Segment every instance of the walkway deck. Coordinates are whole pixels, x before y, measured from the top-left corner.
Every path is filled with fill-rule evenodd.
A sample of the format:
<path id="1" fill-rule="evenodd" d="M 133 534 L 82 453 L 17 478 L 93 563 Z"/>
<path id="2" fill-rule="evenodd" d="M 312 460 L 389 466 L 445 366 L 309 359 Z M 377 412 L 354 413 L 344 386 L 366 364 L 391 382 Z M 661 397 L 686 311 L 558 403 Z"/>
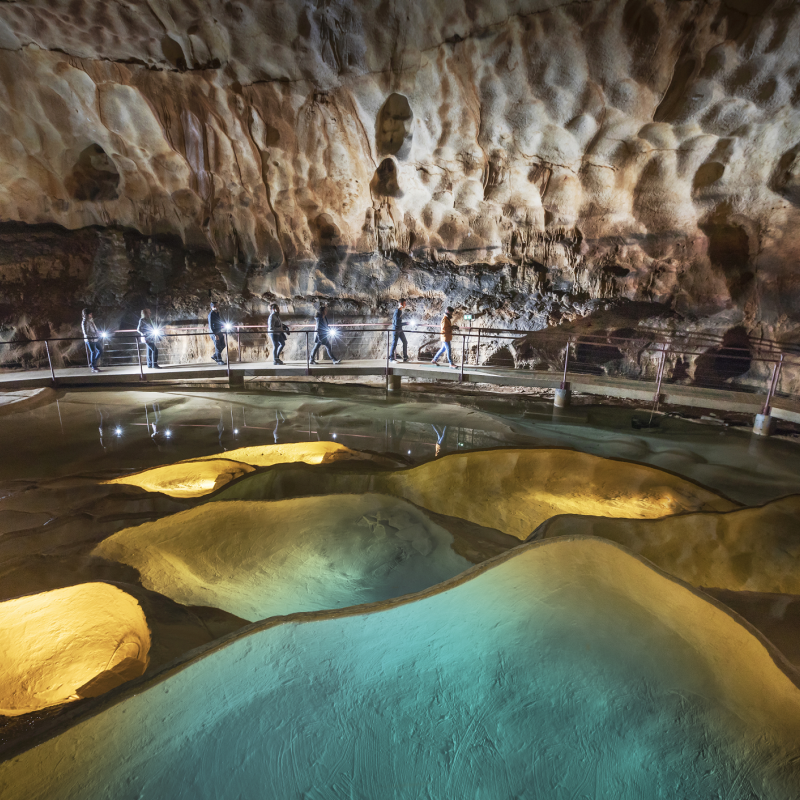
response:
<path id="1" fill-rule="evenodd" d="M 100 373 L 92 373 L 85 367 L 57 369 L 55 385 L 49 370 L 11 371 L 0 373 L 0 390 L 45 387 L 100 387 L 133 388 L 202 379 L 224 382 L 235 388 L 243 386 L 249 378 L 273 377 L 278 378 L 308 377 L 309 373 L 304 362 L 276 366 L 269 362 L 254 363 L 230 363 L 230 380 L 227 367 L 207 364 L 167 365 L 158 370 L 145 369 L 143 383 L 137 366 L 103 368 Z M 534 388 L 555 389 L 559 387 L 561 376 L 553 373 L 497 367 L 464 366 L 463 370 L 419 362 L 389 364 L 388 374 L 408 378 Z M 710 389 L 684 385 L 662 384 L 660 403 L 753 414 L 760 413 L 764 400 L 764 395 L 730 390 Z M 570 374 L 568 378 L 573 392 L 615 398 L 652 402 L 655 390 L 655 383 L 628 379 Z M 387 374 L 386 362 L 378 360 L 345 361 L 337 365 L 322 363 L 310 368 L 310 377 L 381 377 Z M 800 424 L 800 403 L 783 398 L 773 397 L 771 416 Z"/>

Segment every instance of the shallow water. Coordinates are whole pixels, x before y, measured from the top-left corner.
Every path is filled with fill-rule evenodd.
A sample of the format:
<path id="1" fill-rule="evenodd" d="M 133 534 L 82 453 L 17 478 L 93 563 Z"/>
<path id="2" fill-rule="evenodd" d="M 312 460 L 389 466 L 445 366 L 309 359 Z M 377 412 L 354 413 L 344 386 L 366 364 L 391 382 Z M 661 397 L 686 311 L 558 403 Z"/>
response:
<path id="1" fill-rule="evenodd" d="M 746 430 L 661 417 L 658 429 L 634 430 L 631 419 L 648 416 L 630 409 L 599 405 L 581 406 L 555 413 L 550 402 L 513 398 L 450 397 L 406 394 L 401 399 L 389 399 L 370 387 L 325 387 L 326 396 L 296 393 L 209 391 L 64 391 L 52 404 L 0 418 L 0 439 L 8 456 L 0 462 L 0 481 L 35 480 L 78 474 L 119 475 L 157 465 L 252 445 L 302 441 L 333 440 L 356 449 L 398 454 L 412 465 L 458 450 L 505 446 L 571 447 L 589 453 L 650 464 L 691 479 L 746 504 L 757 504 L 800 490 L 800 447 L 789 441 L 758 438 Z"/>

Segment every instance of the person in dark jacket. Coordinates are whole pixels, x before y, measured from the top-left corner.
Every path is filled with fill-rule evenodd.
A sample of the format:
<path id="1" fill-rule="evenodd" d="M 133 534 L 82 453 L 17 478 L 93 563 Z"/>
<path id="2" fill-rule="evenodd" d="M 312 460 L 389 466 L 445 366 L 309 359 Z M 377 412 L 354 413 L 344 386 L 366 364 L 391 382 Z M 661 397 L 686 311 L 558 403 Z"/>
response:
<path id="1" fill-rule="evenodd" d="M 218 311 L 218 307 L 216 301 L 211 301 L 210 307 L 211 309 L 208 318 L 208 322 L 210 334 L 215 349 L 212 358 L 215 362 L 221 365 L 225 363 L 222 354 L 226 346 L 224 331 L 224 324 Z"/>
<path id="2" fill-rule="evenodd" d="M 81 328 L 89 356 L 89 365 L 92 373 L 97 373 L 100 371 L 97 366 L 98 361 L 102 355 L 102 347 L 99 342 L 99 333 L 93 318 L 93 311 L 89 308 L 83 308 L 82 315 Z"/>
<path id="3" fill-rule="evenodd" d="M 282 365 L 285 363 L 279 358 L 285 346 L 287 338 L 288 326 L 283 323 L 280 317 L 278 305 L 274 303 L 270 305 L 271 312 L 268 319 L 268 330 L 273 350 L 273 363 L 276 365 Z"/>
<path id="4" fill-rule="evenodd" d="M 450 366 L 455 368 L 456 366 L 453 361 L 451 348 L 452 346 L 453 328 L 451 320 L 454 310 L 452 307 L 447 307 L 441 322 L 441 337 L 442 345 L 440 349 L 433 358 L 432 364 L 436 365 L 439 359 L 442 355 L 446 355 Z"/>
<path id="5" fill-rule="evenodd" d="M 141 312 L 137 330 L 141 336 L 142 340 L 146 345 L 147 349 L 147 368 L 161 368 L 158 364 L 158 351 L 157 342 L 160 335 L 160 331 L 152 319 L 150 310 L 145 308 Z"/>
<path id="6" fill-rule="evenodd" d="M 316 357 L 321 347 L 324 348 L 333 365 L 341 362 L 336 359 L 333 353 L 330 341 L 330 328 L 327 321 L 327 309 L 323 304 L 315 314 L 315 345 L 310 358 L 310 364 L 316 364 Z"/>
<path id="7" fill-rule="evenodd" d="M 403 354 L 403 361 L 408 363 L 408 345 L 405 333 L 403 327 L 403 319 L 402 315 L 406 305 L 406 299 L 400 299 L 392 318 L 392 339 L 390 349 L 390 361 L 397 361 L 397 355 L 396 350 L 398 342 L 402 342 Z"/>

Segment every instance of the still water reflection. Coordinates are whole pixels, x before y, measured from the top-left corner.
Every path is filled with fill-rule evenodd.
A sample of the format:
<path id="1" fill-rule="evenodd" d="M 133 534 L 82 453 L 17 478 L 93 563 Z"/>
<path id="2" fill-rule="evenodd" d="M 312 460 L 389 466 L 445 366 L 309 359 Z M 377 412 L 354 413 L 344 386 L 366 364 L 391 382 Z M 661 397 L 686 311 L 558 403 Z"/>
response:
<path id="1" fill-rule="evenodd" d="M 245 446 L 304 441 L 331 440 L 358 449 L 392 453 L 413 464 L 461 450 L 502 446 L 560 446 L 649 464 L 684 475 L 750 505 L 800 490 L 800 448 L 792 442 L 754 438 L 747 430 L 695 424 L 680 419 L 662 418 L 660 428 L 636 430 L 631 421 L 643 412 L 605 406 L 581 406 L 556 414 L 550 403 L 516 398 L 464 398 L 405 395 L 399 399 L 388 399 L 381 393 L 365 387 L 325 387 L 326 396 L 287 393 L 211 391 L 65 391 L 50 405 L 0 418 L 0 441 L 11 458 L 0 460 L 0 481 L 37 480 L 81 473 L 109 477 L 183 459 L 227 451 Z"/>

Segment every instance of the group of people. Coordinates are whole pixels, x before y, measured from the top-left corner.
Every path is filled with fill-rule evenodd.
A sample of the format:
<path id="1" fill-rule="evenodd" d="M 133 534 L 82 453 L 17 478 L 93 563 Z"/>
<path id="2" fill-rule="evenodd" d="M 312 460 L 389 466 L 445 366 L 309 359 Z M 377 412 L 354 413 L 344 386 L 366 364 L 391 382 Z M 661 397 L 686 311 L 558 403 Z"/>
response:
<path id="1" fill-rule="evenodd" d="M 318 364 L 317 357 L 323 348 L 333 365 L 341 363 L 334 353 L 332 343 L 334 332 L 327 320 L 327 307 L 323 303 L 315 314 L 314 347 L 310 355 L 309 364 Z M 141 310 L 137 331 L 146 349 L 146 366 L 152 369 L 160 369 L 158 362 L 158 342 L 163 332 L 152 318 L 150 310 L 146 308 Z M 100 333 L 94 321 L 92 308 L 84 308 L 82 314 L 81 328 L 92 372 L 100 372 L 98 364 L 103 352 Z M 280 317 L 278 305 L 272 302 L 268 322 L 268 333 L 272 346 L 273 365 L 284 365 L 280 357 L 285 347 L 290 330 Z M 218 305 L 215 301 L 211 301 L 208 317 L 208 329 L 214 348 L 212 360 L 218 364 L 224 364 L 223 353 L 227 345 L 225 334 L 228 328 L 220 315 Z M 398 361 L 397 348 L 402 344 L 402 361 L 409 362 L 408 343 L 405 332 L 403 314 L 407 305 L 406 299 L 400 299 L 392 317 L 392 337 L 389 352 L 389 361 Z M 443 315 L 440 328 L 441 347 L 431 362 L 438 365 L 441 356 L 446 356 L 449 366 L 455 367 L 452 357 L 451 343 L 453 336 L 452 316 L 455 310 L 448 306 Z"/>

